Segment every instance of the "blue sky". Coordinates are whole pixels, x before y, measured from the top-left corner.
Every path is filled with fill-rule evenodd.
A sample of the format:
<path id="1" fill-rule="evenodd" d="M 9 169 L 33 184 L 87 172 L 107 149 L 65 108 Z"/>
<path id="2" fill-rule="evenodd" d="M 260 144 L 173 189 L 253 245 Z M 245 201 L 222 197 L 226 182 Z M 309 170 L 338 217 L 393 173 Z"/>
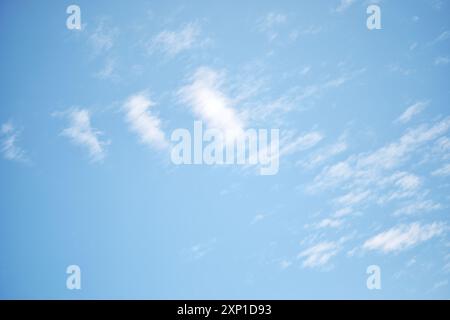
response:
<path id="1" fill-rule="evenodd" d="M 445 0 L 379 1 L 349 0 L 311 1 L 134 1 L 3 1 L 0 5 L 0 126 L 0 241 L 0 298 L 80 298 L 215 299 L 219 298 L 278 299 L 412 299 L 450 299 L 449 177 L 450 173 L 450 90 L 448 85 L 450 62 L 450 2 Z M 195 119 L 225 127 L 280 129 L 280 162 L 278 174 L 264 177 L 252 166 L 224 165 L 174 165 L 170 158 L 171 134 L 177 128 L 193 129 Z M 66 267 L 75 264 L 81 267 L 82 290 L 66 289 Z M 373 2 L 380 7 L 382 30 L 368 30 L 366 8 Z M 80 7 L 82 30 L 68 30 L 66 8 L 73 3 Z M 366 268 L 371 265 L 380 266 L 382 289 L 368 290 Z"/>

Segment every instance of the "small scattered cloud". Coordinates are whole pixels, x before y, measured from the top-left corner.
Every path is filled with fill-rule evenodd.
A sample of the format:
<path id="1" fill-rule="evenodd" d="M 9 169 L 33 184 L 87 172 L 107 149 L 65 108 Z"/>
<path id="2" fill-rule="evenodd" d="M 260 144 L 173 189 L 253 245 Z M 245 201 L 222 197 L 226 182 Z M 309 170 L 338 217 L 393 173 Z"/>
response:
<path id="1" fill-rule="evenodd" d="M 404 124 L 408 122 L 415 116 L 419 114 L 429 105 L 429 101 L 421 101 L 415 103 L 407 108 L 400 116 L 397 120 L 399 122 Z"/>
<path id="2" fill-rule="evenodd" d="M 263 17 L 259 19 L 258 24 L 258 30 L 263 33 L 265 33 L 269 41 L 271 41 L 275 40 L 278 36 L 278 31 L 277 29 L 281 26 L 287 23 L 288 19 L 286 15 L 281 13 L 274 12 L 270 12 Z"/>
<path id="3" fill-rule="evenodd" d="M 260 213 L 256 215 L 255 215 L 251 221 L 250 224 L 253 225 L 258 223 L 265 219 L 270 215 L 268 214 L 264 214 Z"/>
<path id="4" fill-rule="evenodd" d="M 188 23 L 180 29 L 175 31 L 171 30 L 166 30 L 162 31 L 155 36 L 151 41 L 148 48 L 150 52 L 159 51 L 171 57 L 172 57 L 182 52 L 190 49 L 196 46 L 200 46 L 201 42 L 199 39 L 201 33 L 201 29 L 198 23 Z"/>
<path id="5" fill-rule="evenodd" d="M 442 208 L 442 205 L 431 200 L 417 200 L 404 206 L 396 210 L 394 213 L 395 216 L 402 215 L 409 215 L 421 213 L 426 213 L 431 211 L 438 210 Z"/>
<path id="6" fill-rule="evenodd" d="M 91 126 L 90 113 L 87 109 L 81 109 L 75 108 L 63 113 L 55 115 L 65 115 L 69 120 L 70 126 L 62 131 L 61 135 L 69 138 L 74 144 L 79 145 L 87 149 L 92 162 L 99 162 L 103 161 L 106 155 L 104 148 L 104 146 L 110 142 L 104 142 L 100 140 L 101 132 L 95 129 Z"/>
<path id="7" fill-rule="evenodd" d="M 415 70 L 413 69 L 407 68 L 402 66 L 398 64 L 390 64 L 388 67 L 389 71 L 394 73 L 398 73 L 406 77 L 411 75 L 415 73 Z"/>
<path id="8" fill-rule="evenodd" d="M 301 135 L 295 138 L 291 137 L 284 140 L 291 140 L 287 143 L 284 143 L 280 151 L 280 155 L 285 155 L 309 149 L 317 145 L 321 141 L 323 140 L 324 136 L 321 132 L 313 131 L 308 133 Z"/>
<path id="9" fill-rule="evenodd" d="M 244 132 L 244 122 L 233 107 L 233 102 L 222 89 L 223 75 L 213 69 L 206 67 L 199 67 L 190 79 L 191 83 L 183 87 L 177 92 L 181 103 L 187 104 L 191 109 L 195 116 L 204 121 L 209 128 L 218 129 L 224 133 L 227 141 L 233 141 L 237 138 L 242 136 Z"/>
<path id="10" fill-rule="evenodd" d="M 115 40 L 118 34 L 118 28 L 112 26 L 107 23 L 107 19 L 102 19 L 95 28 L 89 35 L 89 42 L 92 48 L 93 55 L 96 56 L 108 53 L 113 47 L 115 43 Z"/>
<path id="11" fill-rule="evenodd" d="M 116 71 L 117 67 L 117 63 L 115 59 L 109 58 L 107 58 L 105 62 L 103 67 L 98 71 L 94 73 L 94 77 L 101 80 L 107 80 L 116 81 L 120 79 Z"/>
<path id="12" fill-rule="evenodd" d="M 363 250 L 375 251 L 373 250 L 380 251 L 384 253 L 389 253 L 403 251 L 413 246 L 431 239 L 444 233 L 446 229 L 445 224 L 436 222 L 423 225 L 417 222 L 407 225 L 399 225 L 381 233 L 367 240 L 363 245 Z"/>
<path id="13" fill-rule="evenodd" d="M 336 12 L 341 13 L 345 11 L 353 5 L 356 1 L 357 0 L 340 0 L 339 4 L 338 5 L 335 10 Z"/>
<path id="14" fill-rule="evenodd" d="M 203 243 L 198 243 L 190 247 L 185 253 L 188 259 L 192 261 L 199 260 L 203 258 L 212 252 L 216 244 L 217 240 L 216 238 L 213 238 Z"/>
<path id="15" fill-rule="evenodd" d="M 128 98 L 123 105 L 123 109 L 125 113 L 125 121 L 129 124 L 130 130 L 137 134 L 139 137 L 141 142 L 151 147 L 158 149 L 165 149 L 168 145 L 164 133 L 161 128 L 161 120 L 149 110 L 156 105 L 148 96 L 144 91 L 133 95 Z"/>
<path id="16" fill-rule="evenodd" d="M 448 164 L 446 164 L 440 168 L 432 172 L 433 177 L 434 176 L 438 176 L 445 177 L 450 175 L 450 163 Z"/>
<path id="17" fill-rule="evenodd" d="M 336 203 L 343 206 L 349 206 L 353 205 L 358 204 L 363 201 L 367 200 L 367 199 L 370 195 L 371 194 L 369 190 L 365 190 L 367 191 L 352 191 L 346 194 L 335 199 Z"/>
<path id="18" fill-rule="evenodd" d="M 441 10 L 444 5 L 443 1 L 441 0 L 433 0 L 432 3 L 432 8 L 436 10 Z"/>
<path id="19" fill-rule="evenodd" d="M 326 218 L 325 218 L 313 226 L 318 229 L 327 228 L 338 228 L 342 226 L 343 222 L 343 220 L 339 219 L 334 219 Z"/>
<path id="20" fill-rule="evenodd" d="M 425 144 L 438 138 L 450 129 L 450 118 L 446 118 L 431 125 L 421 125 L 415 128 L 410 129 L 397 140 L 387 144 L 372 152 L 365 152 L 350 156 L 345 160 L 332 165 L 325 166 L 319 174 L 315 177 L 312 185 L 308 186 L 308 191 L 312 192 L 330 187 L 344 184 L 348 187 L 366 187 L 371 184 L 374 187 L 378 186 L 388 172 L 403 163 L 415 152 Z"/>
<path id="21" fill-rule="evenodd" d="M 339 250 L 339 244 L 335 242 L 322 242 L 315 245 L 301 252 L 297 257 L 303 260 L 302 265 L 305 268 L 312 268 L 319 267 L 323 266 L 329 262 L 329 260 L 337 254 Z"/>
<path id="22" fill-rule="evenodd" d="M 288 268 L 292 265 L 292 262 L 288 260 L 287 260 L 283 259 L 285 260 L 280 261 L 279 265 L 282 270 L 284 270 Z"/>
<path id="23" fill-rule="evenodd" d="M 440 57 L 436 57 L 434 61 L 434 65 L 437 66 L 448 65 L 450 62 L 450 58 L 446 56 L 445 57 L 443 56 L 438 56 Z"/>
<path id="24" fill-rule="evenodd" d="M 301 160 L 296 163 L 306 169 L 310 169 L 314 168 L 319 165 L 322 164 L 328 160 L 347 150 L 348 146 L 346 142 L 344 137 L 342 135 L 336 143 L 323 147 L 318 150 L 309 156 L 308 156 L 306 160 Z"/>
<path id="25" fill-rule="evenodd" d="M 432 41 L 431 41 L 430 45 L 434 45 L 436 44 L 447 40 L 450 39 L 450 30 L 445 30 L 440 34 Z"/>
<path id="26" fill-rule="evenodd" d="M 1 152 L 4 158 L 8 160 L 15 161 L 23 163 L 29 163 L 30 161 L 27 156 L 26 153 L 18 144 L 20 137 L 21 131 L 17 130 L 11 121 L 2 124 L 0 133 L 1 143 Z"/>

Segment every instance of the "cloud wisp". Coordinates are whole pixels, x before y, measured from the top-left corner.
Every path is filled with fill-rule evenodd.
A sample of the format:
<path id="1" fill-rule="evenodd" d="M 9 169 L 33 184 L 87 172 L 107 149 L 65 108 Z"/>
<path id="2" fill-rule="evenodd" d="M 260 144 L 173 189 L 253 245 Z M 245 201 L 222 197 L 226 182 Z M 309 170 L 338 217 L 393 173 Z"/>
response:
<path id="1" fill-rule="evenodd" d="M 164 133 L 161 128 L 161 119 L 149 110 L 156 105 L 146 94 L 141 92 L 130 96 L 123 105 L 123 109 L 125 112 L 125 119 L 129 126 L 130 130 L 137 134 L 139 136 L 141 143 L 145 144 L 153 148 L 160 149 L 165 149 L 168 145 Z"/>
<path id="2" fill-rule="evenodd" d="M 106 158 L 106 153 L 104 148 L 109 142 L 100 141 L 101 132 L 91 126 L 91 117 L 90 112 L 86 109 L 80 109 L 76 108 L 63 113 L 68 119 L 70 123 L 69 127 L 68 127 L 61 132 L 62 135 L 70 139 L 75 144 L 83 147 L 88 151 L 91 162 L 101 162 Z"/>
<path id="3" fill-rule="evenodd" d="M 29 163 L 30 160 L 28 159 L 25 151 L 19 146 L 18 147 L 18 142 L 20 138 L 20 131 L 17 130 L 11 122 L 5 122 L 1 127 L 0 135 L 1 139 L 1 152 L 4 158 L 8 160 L 15 161 L 23 163 Z"/>
<path id="4" fill-rule="evenodd" d="M 424 242 L 442 234 L 445 232 L 446 228 L 444 224 L 435 222 L 430 224 L 426 224 L 424 225 L 416 222 L 408 225 L 400 225 L 380 233 L 366 241 L 363 245 L 363 249 L 371 251 L 376 250 L 385 253 L 399 252 L 407 249 L 417 244 Z"/>

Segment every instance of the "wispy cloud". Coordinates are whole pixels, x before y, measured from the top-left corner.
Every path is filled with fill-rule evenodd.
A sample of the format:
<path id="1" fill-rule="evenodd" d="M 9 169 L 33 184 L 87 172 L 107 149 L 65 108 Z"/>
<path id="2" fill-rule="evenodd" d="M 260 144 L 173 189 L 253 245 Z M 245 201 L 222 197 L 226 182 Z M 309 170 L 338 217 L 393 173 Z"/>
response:
<path id="1" fill-rule="evenodd" d="M 367 240 L 363 245 L 363 249 L 368 250 L 377 250 L 385 253 L 398 252 L 409 248 L 415 245 L 426 241 L 443 233 L 446 229 L 445 224 L 436 222 L 423 225 L 417 222 L 406 225 L 399 225 L 381 233 Z"/>
<path id="2" fill-rule="evenodd" d="M 431 200 L 417 200 L 404 206 L 398 209 L 394 212 L 394 215 L 398 216 L 399 215 L 410 215 L 418 213 L 424 213 L 443 208 L 442 207 L 442 205 Z"/>
<path id="3" fill-rule="evenodd" d="M 432 141 L 447 132 L 450 128 L 450 118 L 446 118 L 432 125 L 422 125 L 409 130 L 396 141 L 390 143 L 372 152 L 355 154 L 349 157 L 345 160 L 333 165 L 326 166 L 314 179 L 314 183 L 308 189 L 311 191 L 323 189 L 338 185 L 346 182 L 346 186 L 357 187 L 366 187 L 369 185 L 378 185 L 380 179 L 384 177 L 386 173 L 403 163 L 415 152 L 426 143 Z M 349 183 L 351 179 L 353 183 Z"/>
<path id="4" fill-rule="evenodd" d="M 354 205 L 366 200 L 370 195 L 371 194 L 369 190 L 364 190 L 366 191 L 352 191 L 346 194 L 335 199 L 336 202 L 340 205 L 345 207 Z"/>
<path id="5" fill-rule="evenodd" d="M 107 58 L 104 65 L 100 70 L 95 73 L 94 74 L 94 78 L 95 77 L 102 80 L 110 80 L 115 81 L 119 80 L 119 76 L 116 72 L 117 64 L 116 60 L 111 58 Z"/>
<path id="6" fill-rule="evenodd" d="M 301 160 L 296 163 L 306 169 L 311 169 L 321 164 L 335 156 L 347 150 L 348 146 L 346 142 L 344 137 L 342 135 L 336 143 L 323 147 L 307 157 L 306 160 Z"/>
<path id="7" fill-rule="evenodd" d="M 283 140 L 289 140 L 290 142 L 281 141 L 283 145 L 280 151 L 280 155 L 286 155 L 305 150 L 309 149 L 313 147 L 319 143 L 324 137 L 323 133 L 316 131 L 312 131 L 305 134 L 301 135 L 297 137 L 288 137 Z"/>
<path id="8" fill-rule="evenodd" d="M 61 114 L 69 118 L 70 126 L 61 132 L 62 135 L 69 138 L 74 144 L 82 146 L 88 150 L 91 161 L 96 162 L 102 161 L 106 157 L 104 146 L 110 142 L 104 142 L 99 139 L 101 132 L 91 127 L 90 112 L 86 109 L 81 109 L 75 108 Z"/>
<path id="9" fill-rule="evenodd" d="M 430 45 L 434 45 L 440 42 L 445 41 L 449 39 L 450 39 L 450 30 L 445 30 L 440 34 L 432 41 L 431 41 Z"/>
<path id="10" fill-rule="evenodd" d="M 199 260 L 203 258 L 211 252 L 216 244 L 217 240 L 216 238 L 213 238 L 208 241 L 203 243 L 198 243 L 192 246 L 187 250 L 186 255 L 188 259 L 192 261 Z"/>
<path id="11" fill-rule="evenodd" d="M 207 124 L 208 127 L 221 130 L 225 134 L 227 141 L 233 141 L 244 133 L 244 122 L 233 107 L 233 101 L 226 94 L 221 87 L 223 79 L 223 77 L 219 72 L 207 67 L 199 67 L 189 81 L 192 83 L 181 88 L 178 93 L 181 102 L 189 105 L 194 114 Z"/>
<path id="12" fill-rule="evenodd" d="M 449 176 L 450 174 L 450 164 L 445 164 L 445 165 L 438 169 L 432 172 L 432 175 L 437 176 L 443 176 L 441 177 Z"/>
<path id="13" fill-rule="evenodd" d="M 118 28 L 110 25 L 107 23 L 107 19 L 102 19 L 95 28 L 89 35 L 89 42 L 92 48 L 93 55 L 96 56 L 108 53 L 113 47 L 115 43 L 115 39 L 118 34 Z"/>
<path id="14" fill-rule="evenodd" d="M 295 86 L 290 88 L 279 97 L 263 102 L 260 101 L 257 105 L 252 108 L 250 117 L 254 120 L 262 122 L 275 121 L 282 123 L 283 121 L 281 117 L 294 110 L 306 110 L 309 100 L 313 100 L 318 98 L 325 92 L 343 86 L 366 71 L 365 67 L 360 69 L 348 70 L 341 70 L 337 75 L 329 75 L 320 83 L 309 84 L 302 86 Z"/>
<path id="15" fill-rule="evenodd" d="M 7 122 L 2 124 L 0 133 L 1 141 L 1 151 L 4 158 L 8 160 L 15 161 L 23 163 L 29 163 L 29 159 L 28 159 L 24 150 L 20 147 L 17 144 L 20 138 L 20 131 L 17 130 L 11 122 Z"/>
<path id="16" fill-rule="evenodd" d="M 274 12 L 270 12 L 263 17 L 259 19 L 258 24 L 258 30 L 261 32 L 265 33 L 269 41 L 273 41 L 274 40 L 278 37 L 278 33 L 277 29 L 278 27 L 287 23 L 288 19 L 286 15 L 281 13 Z"/>
<path id="17" fill-rule="evenodd" d="M 450 63 L 450 59 L 449 57 L 445 57 L 442 56 L 435 58 L 434 63 L 436 66 L 440 66 L 449 64 Z"/>
<path id="18" fill-rule="evenodd" d="M 315 224 L 314 223 L 314 227 L 319 229 L 326 228 L 338 228 L 343 225 L 343 220 L 339 219 L 326 218 L 322 220 Z"/>
<path id="19" fill-rule="evenodd" d="M 303 260 L 302 265 L 303 267 L 308 268 L 321 267 L 328 263 L 330 259 L 338 253 L 339 249 L 339 244 L 336 242 L 322 242 L 315 245 L 301 252 L 297 257 Z"/>
<path id="20" fill-rule="evenodd" d="M 429 102 L 427 101 L 420 101 L 422 102 L 417 102 L 407 108 L 397 120 L 397 121 L 401 123 L 405 123 L 409 122 L 412 118 L 420 113 L 428 106 Z"/>
<path id="21" fill-rule="evenodd" d="M 270 12 L 263 18 L 260 25 L 262 29 L 266 30 L 274 27 L 278 25 L 283 24 L 287 22 L 287 17 L 285 14 L 274 12 Z"/>
<path id="22" fill-rule="evenodd" d="M 148 96 L 147 94 L 142 92 L 130 96 L 123 105 L 123 109 L 125 112 L 125 118 L 130 127 L 130 129 L 138 135 L 142 143 L 146 144 L 151 147 L 162 149 L 168 146 L 164 133 L 161 128 L 161 120 L 155 115 L 150 112 L 150 110 L 155 104 Z"/>
<path id="23" fill-rule="evenodd" d="M 190 49 L 201 44 L 199 38 L 201 33 L 201 29 L 198 23 L 189 23 L 182 27 L 181 29 L 173 31 L 174 30 L 166 30 L 162 31 L 155 36 L 151 41 L 148 48 L 150 52 L 158 50 L 169 56 L 174 56 L 182 52 Z"/>
<path id="24" fill-rule="evenodd" d="M 338 5 L 335 10 L 335 11 L 340 13 L 345 11 L 352 5 L 357 1 L 355 0 L 340 0 L 339 4 Z"/>

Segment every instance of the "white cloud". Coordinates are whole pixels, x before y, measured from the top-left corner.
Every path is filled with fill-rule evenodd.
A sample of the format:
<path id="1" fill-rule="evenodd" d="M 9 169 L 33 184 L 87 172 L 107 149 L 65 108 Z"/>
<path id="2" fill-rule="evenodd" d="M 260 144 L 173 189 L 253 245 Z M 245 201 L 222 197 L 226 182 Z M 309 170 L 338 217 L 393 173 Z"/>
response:
<path id="1" fill-rule="evenodd" d="M 266 101 L 260 101 L 250 110 L 249 115 L 251 119 L 256 121 L 276 123 L 283 124 L 285 119 L 280 117 L 292 111 L 306 110 L 310 104 L 308 100 L 313 100 L 318 98 L 325 92 L 339 87 L 352 80 L 366 71 L 363 67 L 362 69 L 350 70 L 345 70 L 341 72 L 334 77 L 328 77 L 327 80 L 322 83 L 303 85 L 305 86 L 296 86 L 289 89 L 279 97 Z M 301 71 L 308 72 L 308 68 Z"/>
<path id="2" fill-rule="evenodd" d="M 315 224 L 315 227 L 320 229 L 323 228 L 337 228 L 341 226 L 343 222 L 343 221 L 338 219 L 334 219 L 326 218 Z"/>
<path id="3" fill-rule="evenodd" d="M 217 240 L 216 238 L 213 238 L 208 241 L 203 243 L 198 243 L 190 247 L 187 251 L 187 258 L 190 260 L 198 260 L 203 258 L 211 252 L 212 252 L 216 244 Z"/>
<path id="4" fill-rule="evenodd" d="M 324 138 L 323 134 L 317 131 L 313 131 L 308 133 L 307 133 L 296 138 L 294 138 L 295 140 L 291 142 L 284 144 L 280 151 L 280 155 L 292 154 L 292 153 L 309 149 L 313 147 L 320 142 Z M 291 138 L 288 139 L 291 140 Z"/>
<path id="5" fill-rule="evenodd" d="M 402 225 L 394 227 L 375 236 L 367 240 L 363 245 L 363 249 L 368 250 L 377 250 L 386 253 L 402 251 L 422 242 L 426 241 L 434 237 L 442 234 L 445 230 L 445 225 L 441 223 L 435 223 L 423 225 L 417 222 L 406 225 Z"/>
<path id="6" fill-rule="evenodd" d="M 342 196 L 337 198 L 336 201 L 339 204 L 344 206 L 348 206 L 357 204 L 367 199 L 370 195 L 370 191 L 366 190 L 367 191 L 353 191 L 346 194 Z"/>
<path id="7" fill-rule="evenodd" d="M 4 134 L 8 134 L 14 131 L 15 130 L 13 124 L 11 122 L 7 122 L 7 123 L 2 124 L 1 129 L 1 133 Z"/>
<path id="8" fill-rule="evenodd" d="M 439 152 L 445 152 L 450 151 L 450 139 L 446 137 L 442 137 L 436 141 L 436 146 Z"/>
<path id="9" fill-rule="evenodd" d="M 407 108 L 397 120 L 398 122 L 405 123 L 410 122 L 411 118 L 420 113 L 428 106 L 429 102 L 425 101 L 426 102 L 418 102 L 414 104 Z"/>
<path id="10" fill-rule="evenodd" d="M 306 160 L 302 160 L 296 163 L 307 169 L 311 169 L 321 164 L 331 158 L 347 150 L 348 146 L 342 137 L 337 142 L 331 145 L 322 148 L 317 151 L 310 156 Z"/>
<path id="11" fill-rule="evenodd" d="M 354 175 L 354 171 L 348 161 L 343 161 L 336 164 L 329 166 L 325 167 L 320 174 L 315 177 L 312 185 L 308 187 L 308 191 L 313 192 L 317 190 L 324 189 L 338 184 L 344 181 L 350 179 Z"/>
<path id="12" fill-rule="evenodd" d="M 233 101 L 221 90 L 222 80 L 222 76 L 214 70 L 207 67 L 199 67 L 191 78 L 191 84 L 182 87 L 179 92 L 180 101 L 190 106 L 194 114 L 207 124 L 209 128 L 219 129 L 225 134 L 227 141 L 233 141 L 244 133 L 244 122 L 233 108 Z"/>
<path id="13" fill-rule="evenodd" d="M 441 177 L 449 176 L 450 174 L 450 163 L 449 163 L 434 171 L 432 173 L 433 176 L 443 176 Z"/>
<path id="14" fill-rule="evenodd" d="M 431 126 L 427 125 L 423 125 L 409 130 L 396 141 L 390 143 L 372 152 L 353 155 L 346 160 L 333 165 L 327 166 L 315 177 L 312 185 L 308 187 L 308 191 L 314 191 L 344 184 L 348 187 L 366 187 L 370 185 L 377 186 L 383 179 L 387 172 L 403 163 L 415 152 L 426 143 L 431 141 L 446 133 L 450 128 L 450 118 L 446 118 Z"/>
<path id="15" fill-rule="evenodd" d="M 341 218 L 351 214 L 353 213 L 353 209 L 350 207 L 345 207 L 336 211 L 333 215 L 333 217 L 337 218 Z"/>
<path id="16" fill-rule="evenodd" d="M 339 247 L 338 243 L 334 242 L 322 242 L 309 248 L 303 251 L 296 257 L 301 258 L 303 259 L 302 267 L 309 268 L 320 267 L 324 265 L 334 256 L 338 253 Z"/>
<path id="17" fill-rule="evenodd" d="M 346 10 L 357 1 L 355 0 L 340 0 L 340 2 L 338 6 L 337 6 L 335 10 L 340 13 L 345 11 Z"/>
<path id="18" fill-rule="evenodd" d="M 197 42 L 201 32 L 200 26 L 196 23 L 189 23 L 181 28 L 180 30 L 175 31 L 165 30 L 156 35 L 152 40 L 150 46 L 150 51 L 157 49 L 170 56 L 173 56 L 187 50 L 192 48 L 196 45 L 200 43 Z"/>
<path id="19" fill-rule="evenodd" d="M 274 12 L 270 12 L 264 17 L 263 22 L 261 27 L 265 29 L 271 28 L 281 24 L 283 24 L 287 22 L 287 16 L 284 14 Z"/>
<path id="20" fill-rule="evenodd" d="M 94 78 L 95 77 L 102 80 L 111 80 L 115 81 L 119 79 L 119 77 L 116 72 L 116 68 L 117 64 L 116 60 L 111 58 L 107 58 L 104 65 L 99 71 L 94 74 Z"/>
<path id="21" fill-rule="evenodd" d="M 107 144 L 99 140 L 100 134 L 102 133 L 91 127 L 90 118 L 90 114 L 88 110 L 84 109 L 74 109 L 64 113 L 68 118 L 70 122 L 70 126 L 62 131 L 62 135 L 70 138 L 72 142 L 76 144 L 84 147 L 88 150 L 91 160 L 95 162 L 102 161 L 105 157 L 104 145 Z"/>
<path id="22" fill-rule="evenodd" d="M 409 76 L 415 73 L 416 71 L 413 69 L 406 68 L 400 65 L 396 64 L 392 64 L 388 66 L 388 68 L 390 72 L 399 73 L 404 76 Z"/>
<path id="23" fill-rule="evenodd" d="M 109 52 L 113 48 L 116 37 L 118 33 L 118 29 L 116 27 L 112 27 L 107 24 L 105 18 L 99 22 L 99 23 L 93 32 L 89 35 L 89 43 L 91 44 L 94 56 L 95 56 Z"/>
<path id="24" fill-rule="evenodd" d="M 1 136 L 1 151 L 5 159 L 24 163 L 28 163 L 29 161 L 24 150 L 16 144 L 20 137 L 20 133 L 14 126 L 11 121 L 6 123 L 2 124 L 0 138 Z"/>
<path id="25" fill-rule="evenodd" d="M 448 57 L 444 57 L 440 56 L 435 59 L 434 64 L 437 66 L 446 65 L 450 63 L 450 58 Z"/>
<path id="26" fill-rule="evenodd" d="M 129 97 L 124 104 L 123 108 L 126 114 L 125 118 L 130 127 L 131 131 L 135 132 L 140 138 L 141 142 L 157 149 L 162 149 L 168 146 L 164 133 L 161 129 L 161 120 L 150 112 L 150 109 L 156 104 L 144 93 L 138 93 Z"/>
<path id="27" fill-rule="evenodd" d="M 446 40 L 450 39 L 450 30 L 447 30 L 443 32 L 438 36 L 431 42 L 431 45 L 433 45 Z"/>
<path id="28" fill-rule="evenodd" d="M 275 40 L 278 36 L 278 32 L 276 30 L 278 27 L 286 23 L 288 19 L 286 15 L 281 13 L 271 12 L 266 15 L 263 18 L 259 19 L 258 26 L 258 28 L 260 32 L 264 32 L 269 40 L 270 41 L 271 41 Z"/>
<path id="29" fill-rule="evenodd" d="M 435 283 L 433 286 L 432 290 L 436 290 L 442 287 L 444 287 L 448 286 L 448 282 L 449 283 L 447 279 L 440 281 Z"/>
<path id="30" fill-rule="evenodd" d="M 432 8 L 436 10 L 441 10 L 444 4 L 442 0 L 433 0 L 432 3 Z"/>
<path id="31" fill-rule="evenodd" d="M 268 214 L 258 214 L 254 216 L 250 224 L 253 225 L 258 223 L 263 220 L 269 216 Z"/>
<path id="32" fill-rule="evenodd" d="M 280 261 L 279 265 L 281 269 L 284 269 L 282 270 L 286 269 L 292 265 L 292 262 L 287 260 L 284 260 Z"/>
<path id="33" fill-rule="evenodd" d="M 421 183 L 421 179 L 417 176 L 415 175 L 402 172 L 395 176 L 395 178 L 399 178 L 395 181 L 395 185 L 403 189 L 409 190 L 413 189 L 417 189 L 420 185 Z"/>
<path id="34" fill-rule="evenodd" d="M 416 201 L 398 209 L 394 212 L 394 215 L 398 216 L 399 215 L 409 215 L 419 213 L 424 213 L 429 212 L 435 210 L 441 209 L 443 207 L 438 203 L 436 203 L 431 200 L 418 200 L 420 201 Z"/>
<path id="35" fill-rule="evenodd" d="M 381 178 L 378 183 L 378 186 L 381 188 L 385 187 L 392 188 L 392 191 L 387 190 L 378 198 L 378 203 L 382 204 L 392 200 L 399 199 L 416 196 L 417 197 L 418 190 L 422 183 L 422 179 L 416 175 L 406 172 L 397 172 L 386 178 Z"/>

